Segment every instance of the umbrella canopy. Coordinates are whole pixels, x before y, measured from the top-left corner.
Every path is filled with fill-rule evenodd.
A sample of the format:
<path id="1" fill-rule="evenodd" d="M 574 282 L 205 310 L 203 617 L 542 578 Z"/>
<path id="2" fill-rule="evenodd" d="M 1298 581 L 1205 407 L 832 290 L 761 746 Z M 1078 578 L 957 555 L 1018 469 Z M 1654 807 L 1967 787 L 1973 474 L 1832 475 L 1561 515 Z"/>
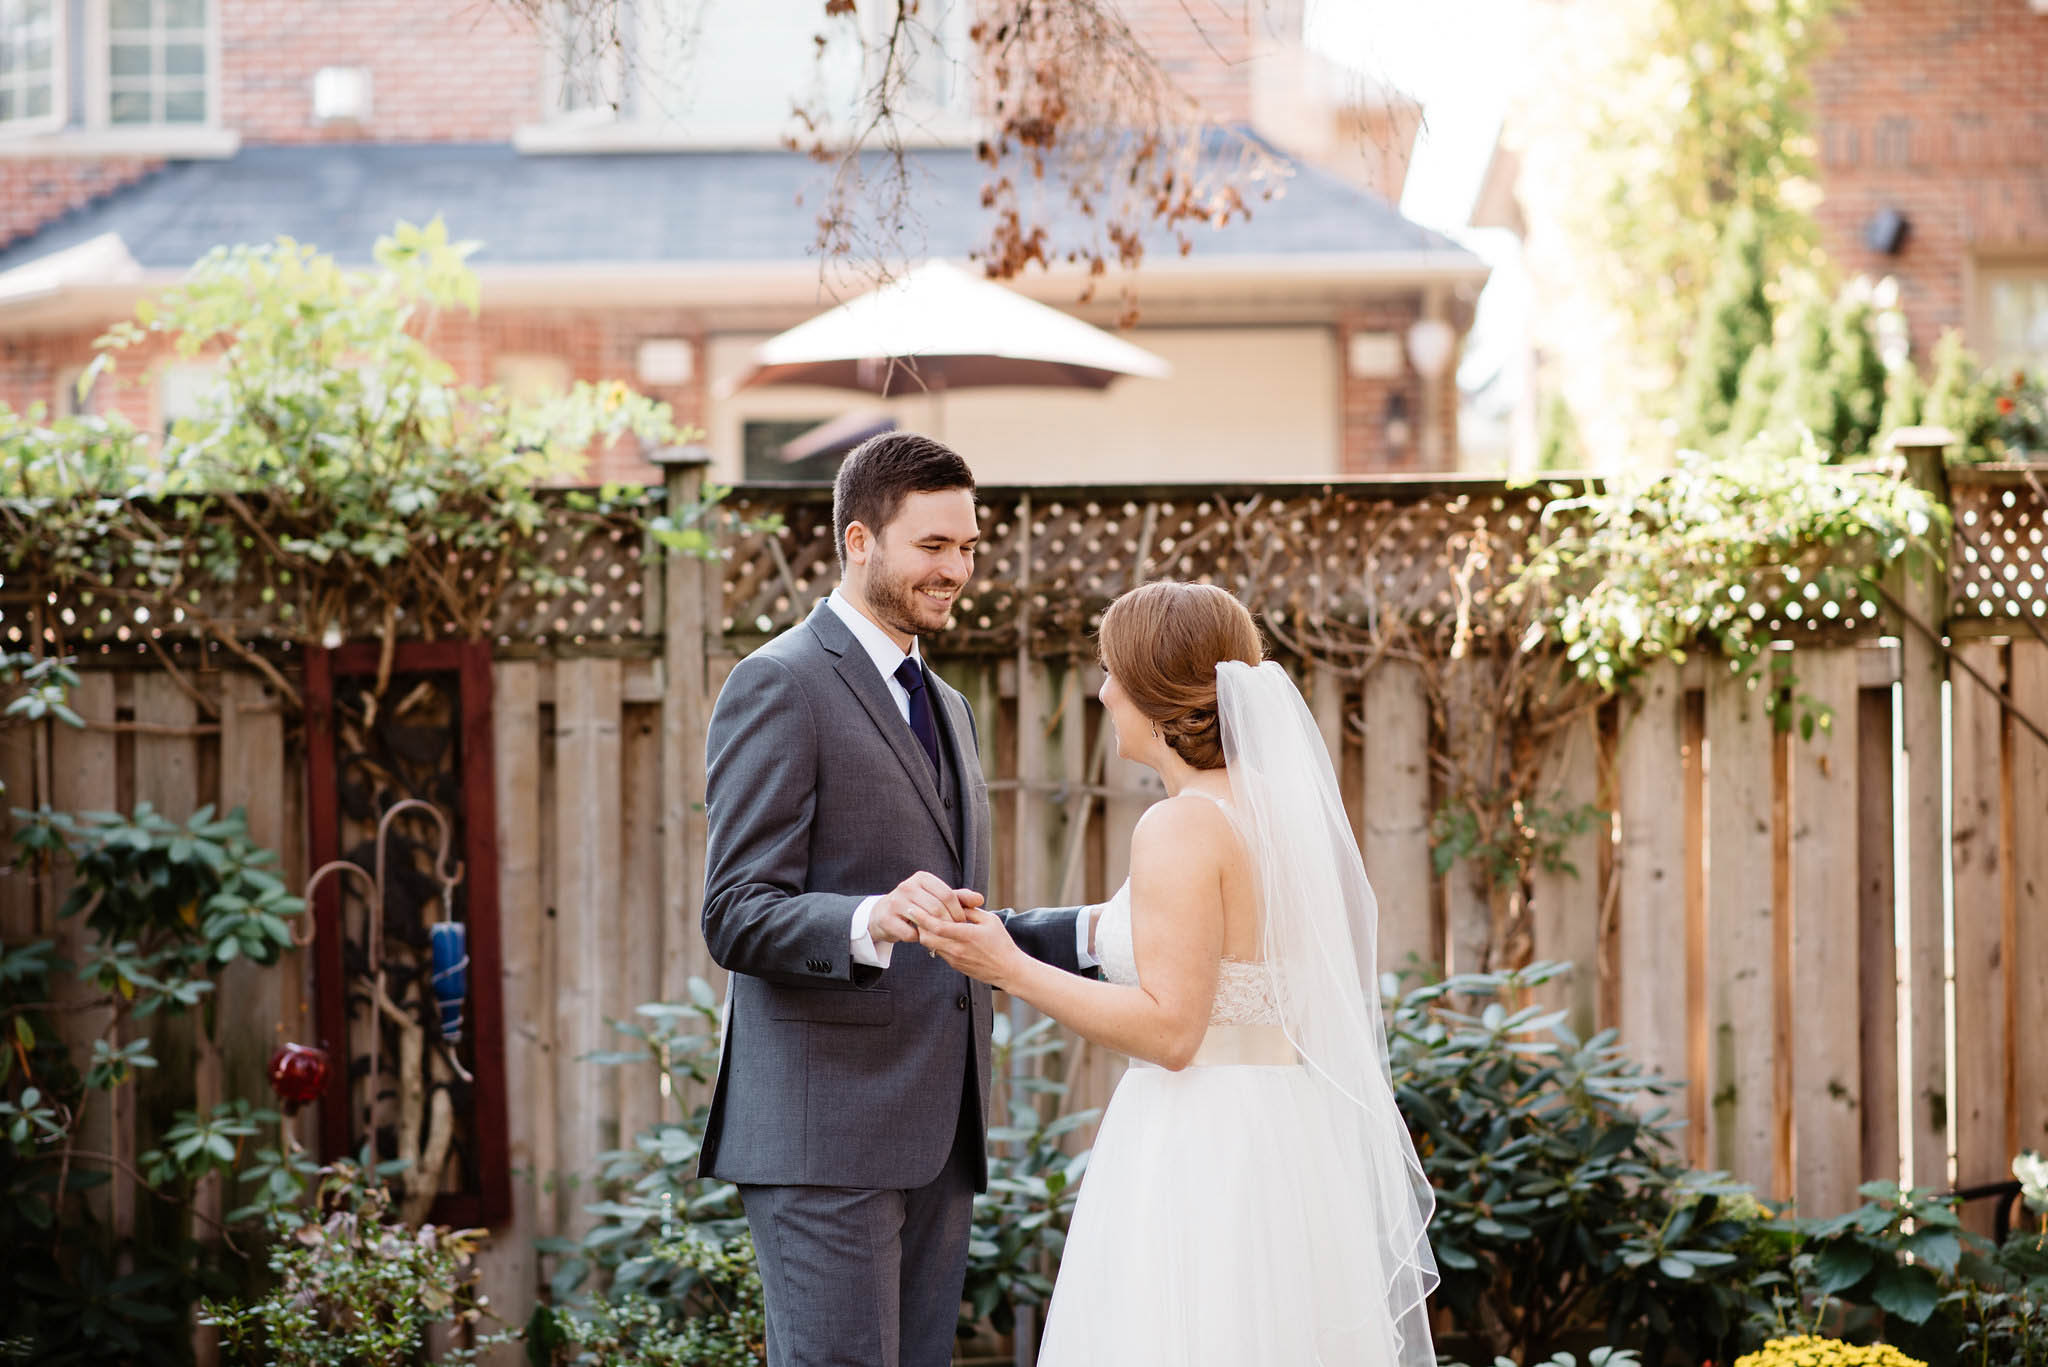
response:
<path id="1" fill-rule="evenodd" d="M 760 345 L 755 354 L 755 368 L 738 387 L 799 384 L 859 390 L 887 397 L 933 391 L 995 386 L 1044 386 L 1101 389 L 1125 375 L 1164 379 L 1172 370 L 1164 360 L 1084 322 L 943 262 L 931 262 L 895 281 L 849 301 Z"/>

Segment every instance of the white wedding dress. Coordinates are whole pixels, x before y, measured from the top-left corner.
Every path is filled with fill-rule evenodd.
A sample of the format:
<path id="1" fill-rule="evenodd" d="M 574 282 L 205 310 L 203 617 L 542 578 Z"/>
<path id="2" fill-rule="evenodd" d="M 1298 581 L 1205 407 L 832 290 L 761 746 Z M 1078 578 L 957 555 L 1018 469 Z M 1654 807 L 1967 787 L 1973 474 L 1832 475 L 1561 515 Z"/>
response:
<path id="1" fill-rule="evenodd" d="M 1268 962 L 1223 959 L 1207 1032 L 1191 1066 L 1177 1072 L 1133 1060 L 1102 1118 L 1064 1251 L 1038 1357 L 1040 1367 L 1414 1367 L 1434 1361 L 1423 1304 L 1436 1270 L 1428 1255 L 1420 1171 L 1385 1079 L 1383 1036 L 1352 1049 L 1365 1060 L 1350 1066 L 1343 1048 L 1326 1047 L 1328 1017 L 1341 1014 L 1353 1035 L 1364 1031 L 1357 1010 L 1333 1011 L 1334 994 L 1301 970 L 1325 951 L 1340 953 L 1351 978 L 1337 978 L 1377 1016 L 1376 986 L 1359 989 L 1349 936 L 1334 945 L 1330 908 L 1343 900 L 1333 886 L 1312 937 L 1297 935 L 1302 917 L 1265 927 Z M 1139 984 L 1127 882 L 1099 914 L 1095 946 L 1106 980 Z M 1262 865 L 1262 907 L 1285 888 L 1273 880 L 1276 850 L 1263 826 L 1217 799 Z M 1265 822 L 1308 818 L 1274 809 L 1236 780 L 1233 792 L 1261 807 Z M 1292 858 L 1293 875 L 1314 874 L 1318 860 Z"/>

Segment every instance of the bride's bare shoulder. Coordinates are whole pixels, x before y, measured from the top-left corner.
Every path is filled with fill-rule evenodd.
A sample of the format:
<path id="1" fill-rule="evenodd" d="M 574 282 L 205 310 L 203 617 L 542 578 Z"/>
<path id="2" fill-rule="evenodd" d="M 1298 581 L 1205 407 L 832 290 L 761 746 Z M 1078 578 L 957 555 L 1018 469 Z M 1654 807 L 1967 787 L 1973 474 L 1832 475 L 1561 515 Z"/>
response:
<path id="1" fill-rule="evenodd" d="M 1134 868 L 1142 861 L 1211 871 L 1241 856 L 1240 843 L 1232 823 L 1218 803 L 1198 795 L 1184 794 L 1160 800 L 1145 811 L 1133 832 L 1132 857 Z"/>

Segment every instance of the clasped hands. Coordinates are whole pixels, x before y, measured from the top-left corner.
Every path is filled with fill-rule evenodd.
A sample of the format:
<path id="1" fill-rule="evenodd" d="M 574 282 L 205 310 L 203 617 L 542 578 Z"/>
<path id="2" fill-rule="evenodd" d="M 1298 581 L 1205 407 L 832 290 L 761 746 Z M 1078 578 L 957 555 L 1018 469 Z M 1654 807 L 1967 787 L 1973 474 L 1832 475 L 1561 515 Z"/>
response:
<path id="1" fill-rule="evenodd" d="M 908 877 L 878 903 L 870 914 L 869 931 L 874 943 L 918 943 L 962 973 L 994 985 L 1020 952 L 1000 919 L 984 909 L 984 897 L 973 889 L 955 889 L 931 872 L 919 872 Z"/>

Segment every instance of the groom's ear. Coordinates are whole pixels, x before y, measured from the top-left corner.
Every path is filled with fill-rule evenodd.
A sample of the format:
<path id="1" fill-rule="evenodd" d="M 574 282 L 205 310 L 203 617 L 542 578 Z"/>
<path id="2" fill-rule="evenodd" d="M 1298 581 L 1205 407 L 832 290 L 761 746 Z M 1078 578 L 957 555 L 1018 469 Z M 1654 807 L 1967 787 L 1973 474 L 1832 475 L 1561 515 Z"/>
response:
<path id="1" fill-rule="evenodd" d="M 845 530 L 845 553 L 848 564 L 865 564 L 872 550 L 875 538 L 864 522 L 854 521 L 848 524 Z"/>

